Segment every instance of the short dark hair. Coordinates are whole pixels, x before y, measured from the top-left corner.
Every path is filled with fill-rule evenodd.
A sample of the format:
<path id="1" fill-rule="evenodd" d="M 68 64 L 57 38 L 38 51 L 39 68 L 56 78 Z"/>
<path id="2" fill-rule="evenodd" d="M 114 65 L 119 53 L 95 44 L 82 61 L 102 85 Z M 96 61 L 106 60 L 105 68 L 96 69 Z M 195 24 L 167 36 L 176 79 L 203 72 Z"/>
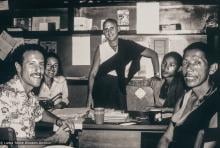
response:
<path id="1" fill-rule="evenodd" d="M 17 62 L 21 65 L 22 65 L 24 58 L 23 56 L 25 52 L 32 51 L 40 51 L 38 52 L 42 53 L 42 54 L 45 59 L 45 53 L 46 53 L 44 48 L 41 46 L 37 44 L 25 44 L 21 45 L 16 48 L 12 54 L 12 58 L 13 64 L 16 62 Z"/>
<path id="2" fill-rule="evenodd" d="M 203 42 L 195 42 L 193 43 L 192 43 L 185 48 L 184 50 L 184 54 L 188 51 L 195 49 L 197 49 L 203 52 L 205 56 L 206 60 L 207 60 L 209 65 L 214 64 L 212 63 L 216 62 L 215 57 L 212 50 L 209 50 L 207 44 Z"/>
<path id="3" fill-rule="evenodd" d="M 14 49 L 14 51 L 8 55 L 7 59 L 6 57 L 5 66 L 5 72 L 4 77 L 5 77 L 3 82 L 6 82 L 12 78 L 17 72 L 15 66 L 15 62 L 17 62 L 21 65 L 22 65 L 24 58 L 23 56 L 25 52 L 30 51 L 38 51 L 43 54 L 43 55 L 45 59 L 45 52 L 44 48 L 39 45 L 35 44 L 25 44 L 21 45 Z"/>
<path id="4" fill-rule="evenodd" d="M 46 57 L 45 66 L 47 63 L 47 59 L 52 57 L 56 59 L 57 59 L 58 63 L 58 70 L 57 75 L 62 75 L 63 74 L 61 61 L 59 57 L 56 53 L 52 52 L 48 52 L 50 53 L 47 53 Z"/>
<path id="5" fill-rule="evenodd" d="M 116 25 L 117 27 L 118 24 L 116 20 L 112 18 L 110 18 L 106 19 L 103 23 L 103 30 L 105 25 L 107 22 L 110 22 Z"/>
<path id="6" fill-rule="evenodd" d="M 181 55 L 179 53 L 172 51 L 174 52 L 169 52 L 166 54 L 165 54 L 163 59 L 167 58 L 168 57 L 172 57 L 176 60 L 178 68 L 180 67 L 182 63 L 182 59 L 183 59 Z"/>

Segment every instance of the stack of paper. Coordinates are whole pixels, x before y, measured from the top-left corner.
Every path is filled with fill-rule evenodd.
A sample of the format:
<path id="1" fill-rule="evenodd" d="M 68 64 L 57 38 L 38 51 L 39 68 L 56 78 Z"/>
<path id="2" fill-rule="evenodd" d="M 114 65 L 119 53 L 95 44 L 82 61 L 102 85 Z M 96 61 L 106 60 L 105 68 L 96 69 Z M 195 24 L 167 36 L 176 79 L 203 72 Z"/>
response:
<path id="1" fill-rule="evenodd" d="M 88 111 L 88 108 L 66 108 L 62 109 L 56 109 L 51 112 L 62 119 L 75 118 L 75 119 L 78 118 L 82 118 L 87 115 Z"/>
<path id="2" fill-rule="evenodd" d="M 118 110 L 111 110 L 105 109 L 104 122 L 112 122 L 110 123 L 119 122 L 126 122 L 129 116 L 128 113 L 123 113 L 122 111 Z"/>

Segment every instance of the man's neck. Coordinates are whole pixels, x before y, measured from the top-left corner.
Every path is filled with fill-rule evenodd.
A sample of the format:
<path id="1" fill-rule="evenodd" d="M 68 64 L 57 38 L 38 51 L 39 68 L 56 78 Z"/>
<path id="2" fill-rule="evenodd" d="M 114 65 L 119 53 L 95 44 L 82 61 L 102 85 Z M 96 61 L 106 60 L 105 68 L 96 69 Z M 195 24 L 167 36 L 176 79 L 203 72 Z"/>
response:
<path id="1" fill-rule="evenodd" d="M 20 78 L 20 81 L 26 93 L 27 94 L 28 94 L 32 91 L 33 87 L 27 84 Z"/>
<path id="2" fill-rule="evenodd" d="M 191 89 L 196 93 L 196 95 L 199 97 L 197 98 L 202 98 L 204 95 L 205 97 L 205 95 L 211 87 L 211 84 L 208 78 L 207 80 L 200 85 L 194 88 Z"/>
<path id="3" fill-rule="evenodd" d="M 165 81 L 168 83 L 166 84 L 170 84 L 172 81 L 174 77 L 169 77 L 165 78 Z"/>
<path id="4" fill-rule="evenodd" d="M 115 51 L 117 50 L 118 46 L 118 39 L 117 39 L 113 41 L 109 41 L 109 44 L 111 48 Z"/>

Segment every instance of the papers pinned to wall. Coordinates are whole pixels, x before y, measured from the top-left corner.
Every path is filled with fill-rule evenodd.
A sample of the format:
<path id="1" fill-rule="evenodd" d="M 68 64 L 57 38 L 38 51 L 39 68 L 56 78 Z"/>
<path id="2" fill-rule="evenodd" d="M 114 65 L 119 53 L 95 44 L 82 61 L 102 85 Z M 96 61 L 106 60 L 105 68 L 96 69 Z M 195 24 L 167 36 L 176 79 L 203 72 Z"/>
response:
<path id="1" fill-rule="evenodd" d="M 72 65 L 90 65 L 90 36 L 73 36 L 72 39 Z"/>
<path id="2" fill-rule="evenodd" d="M 136 6 L 137 8 L 137 24 L 136 26 L 137 34 L 154 33 L 159 33 L 159 3 L 157 2 L 138 2 Z M 144 15 L 144 19 L 143 17 Z"/>
<path id="3" fill-rule="evenodd" d="M 117 13 L 117 19 L 120 30 L 129 30 L 129 10 L 125 9 L 126 10 L 118 10 Z"/>
<path id="4" fill-rule="evenodd" d="M 44 49 L 48 52 L 58 53 L 57 52 L 57 42 L 55 41 L 40 41 L 40 44 L 43 48 L 44 46 Z"/>
<path id="5" fill-rule="evenodd" d="M 7 33 L 8 32 L 3 31 L 0 35 L 0 59 L 4 60 L 11 50 L 16 47 L 17 43 L 18 42 Z"/>

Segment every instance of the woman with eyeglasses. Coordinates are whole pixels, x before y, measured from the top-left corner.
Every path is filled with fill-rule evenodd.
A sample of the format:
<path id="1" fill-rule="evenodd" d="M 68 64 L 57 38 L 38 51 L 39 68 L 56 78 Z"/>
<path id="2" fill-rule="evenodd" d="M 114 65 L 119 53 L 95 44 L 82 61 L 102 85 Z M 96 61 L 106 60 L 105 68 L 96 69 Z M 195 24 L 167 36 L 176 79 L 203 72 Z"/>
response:
<path id="1" fill-rule="evenodd" d="M 41 84 L 39 91 L 39 94 L 40 100 L 50 100 L 50 105 L 52 101 L 52 107 L 57 109 L 66 107 L 67 106 L 69 102 L 68 97 L 68 90 L 67 83 L 65 77 L 60 74 L 62 73 L 60 60 L 57 54 L 51 52 L 49 53 L 48 53 L 46 57 L 45 68 L 44 77 Z"/>

